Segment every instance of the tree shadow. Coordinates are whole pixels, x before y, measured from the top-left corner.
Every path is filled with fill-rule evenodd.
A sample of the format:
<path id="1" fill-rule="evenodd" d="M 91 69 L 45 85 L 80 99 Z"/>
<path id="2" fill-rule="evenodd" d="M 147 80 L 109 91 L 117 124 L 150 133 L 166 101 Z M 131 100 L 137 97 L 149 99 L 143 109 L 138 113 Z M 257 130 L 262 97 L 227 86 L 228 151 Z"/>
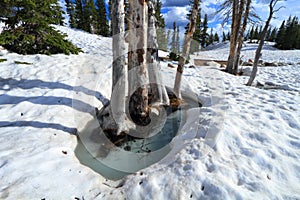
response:
<path id="1" fill-rule="evenodd" d="M 0 96 L 0 105 L 9 104 L 17 104 L 25 101 L 30 102 L 34 104 L 45 105 L 64 105 L 75 109 L 82 112 L 90 113 L 90 114 L 94 112 L 95 111 L 95 107 L 91 106 L 91 105 L 76 99 L 72 99 L 67 97 L 44 96 L 37 96 L 27 97 L 13 96 L 5 94 L 1 95 Z"/>
<path id="2" fill-rule="evenodd" d="M 43 128 L 48 128 L 63 131 L 73 135 L 75 135 L 77 134 L 77 130 L 76 128 L 72 128 L 64 126 L 60 124 L 52 123 L 47 123 L 35 121 L 18 121 L 14 122 L 4 121 L 0 121 L 0 127 L 26 127 Z"/>
<path id="3" fill-rule="evenodd" d="M 87 95 L 94 96 L 104 105 L 108 103 L 109 100 L 100 93 L 101 92 L 91 90 L 82 86 L 71 86 L 63 83 L 55 82 L 51 82 L 39 80 L 38 79 L 34 80 L 30 80 L 24 79 L 18 80 L 11 78 L 9 78 L 5 79 L 0 77 L 0 90 L 8 91 L 14 89 L 14 88 L 29 89 L 36 88 L 59 89 L 63 89 L 71 91 L 73 90 L 77 92 L 81 92 Z"/>

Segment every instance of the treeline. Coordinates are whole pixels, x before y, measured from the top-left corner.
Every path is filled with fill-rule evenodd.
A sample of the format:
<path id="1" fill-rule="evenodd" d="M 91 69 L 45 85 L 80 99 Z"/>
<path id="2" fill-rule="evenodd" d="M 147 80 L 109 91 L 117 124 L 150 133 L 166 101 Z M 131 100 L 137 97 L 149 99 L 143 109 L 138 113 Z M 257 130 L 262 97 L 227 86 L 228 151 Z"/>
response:
<path id="1" fill-rule="evenodd" d="M 293 17 L 293 18 L 290 16 L 287 21 L 283 21 L 278 31 L 277 36 L 275 42 L 276 42 L 275 46 L 280 49 L 286 50 L 293 49 L 300 49 L 300 26 L 298 17 Z"/>
<path id="2" fill-rule="evenodd" d="M 65 0 L 67 13 L 69 16 L 69 24 L 71 28 L 75 28 L 80 29 L 86 31 L 90 33 L 97 34 L 104 36 L 110 36 L 110 31 L 105 4 L 104 0 Z"/>
<path id="3" fill-rule="evenodd" d="M 266 41 L 275 42 L 275 47 L 276 47 L 283 50 L 300 49 L 300 25 L 298 17 L 295 16 L 293 17 L 290 16 L 288 19 L 283 21 L 279 29 L 277 27 L 269 28 L 267 32 L 266 39 L 265 38 Z M 255 26 L 257 27 L 252 26 L 252 27 L 247 34 L 245 38 L 245 40 L 250 40 L 251 44 L 253 42 L 258 42 L 260 39 L 262 31 L 262 27 L 260 26 Z"/>

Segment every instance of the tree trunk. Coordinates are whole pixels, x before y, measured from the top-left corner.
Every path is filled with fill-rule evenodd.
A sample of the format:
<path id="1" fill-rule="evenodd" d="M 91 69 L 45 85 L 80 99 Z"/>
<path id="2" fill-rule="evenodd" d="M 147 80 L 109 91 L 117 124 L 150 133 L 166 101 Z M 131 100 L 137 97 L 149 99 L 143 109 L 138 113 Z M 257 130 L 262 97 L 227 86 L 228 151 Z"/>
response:
<path id="1" fill-rule="evenodd" d="M 242 47 L 242 46 L 244 39 L 244 35 L 247 25 L 248 18 L 250 9 L 251 1 L 252 0 L 247 0 L 246 7 L 244 15 L 242 28 L 238 38 L 238 46 L 236 52 L 236 56 L 234 64 L 234 69 L 233 73 L 236 74 L 238 73 L 238 67 L 240 63 L 240 55 Z"/>
<path id="2" fill-rule="evenodd" d="M 112 46 L 113 52 L 113 68 L 112 89 L 111 100 L 109 105 L 104 105 L 101 111 L 97 114 L 101 127 L 105 131 L 109 131 L 113 134 L 119 135 L 123 132 L 128 132 L 129 126 L 126 121 L 126 97 L 128 94 L 128 71 L 125 62 L 125 53 L 124 20 L 124 0 L 112 0 L 112 24 L 113 42 Z"/>
<path id="3" fill-rule="evenodd" d="M 148 11 L 147 0 L 130 0 L 129 4 L 130 6 L 130 14 L 129 47 L 128 60 L 129 80 L 129 97 L 130 95 L 129 104 L 129 112 L 134 122 L 134 118 L 145 118 L 148 114 L 148 79 L 146 62 L 147 42 L 147 35 Z"/>
<path id="4" fill-rule="evenodd" d="M 253 69 L 251 73 L 251 75 L 246 85 L 249 86 L 251 86 L 256 76 L 257 72 L 257 68 L 259 60 L 259 59 L 261 56 L 261 51 L 263 47 L 267 31 L 272 18 L 274 13 L 278 11 L 280 8 L 274 11 L 274 8 L 278 0 L 271 0 L 269 4 L 269 15 L 263 30 L 262 32 L 260 41 L 257 49 L 256 50 L 255 59 L 253 65 Z"/>
<path id="5" fill-rule="evenodd" d="M 165 87 L 162 81 L 162 77 L 160 73 L 161 66 L 158 60 L 158 45 L 157 41 L 156 24 L 155 10 L 152 2 L 150 0 L 148 3 L 148 27 L 147 60 L 147 64 L 148 68 L 149 78 L 151 93 L 151 106 L 169 105 L 169 98 Z"/>
<path id="6" fill-rule="evenodd" d="M 190 16 L 190 21 L 188 30 L 186 36 L 185 34 L 184 43 L 182 54 L 180 57 L 178 64 L 175 81 L 174 86 L 174 92 L 178 99 L 181 99 L 181 91 L 180 93 L 181 82 L 183 70 L 184 65 L 188 56 L 190 50 L 190 46 L 195 30 L 196 22 L 197 18 L 197 14 L 199 6 L 199 1 L 201 0 L 194 0 L 193 8 L 191 18 Z"/>

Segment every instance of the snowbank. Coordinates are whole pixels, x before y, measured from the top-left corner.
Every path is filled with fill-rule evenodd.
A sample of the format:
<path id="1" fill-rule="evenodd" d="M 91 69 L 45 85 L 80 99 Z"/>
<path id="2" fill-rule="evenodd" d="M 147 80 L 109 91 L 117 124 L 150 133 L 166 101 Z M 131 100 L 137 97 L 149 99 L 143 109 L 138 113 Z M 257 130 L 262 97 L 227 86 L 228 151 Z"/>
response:
<path id="1" fill-rule="evenodd" d="M 209 67 L 185 69 L 184 76 L 193 91 L 197 93 L 204 105 L 198 118 L 194 110 L 190 110 L 185 129 L 187 145 L 172 156 L 173 161 L 167 164 L 158 163 L 118 181 L 110 181 L 79 162 L 74 152 L 77 144 L 76 133 L 93 117 L 94 107 L 101 107 L 110 95 L 111 79 L 111 39 L 93 35 L 63 27 L 57 27 L 63 32 L 67 33 L 70 40 L 85 51 L 79 55 L 56 55 L 52 56 L 38 55 L 25 56 L 6 52 L 0 57 L 8 60 L 0 63 L 0 175 L 0 199 L 7 199 L 75 199 L 217 199 L 300 199 L 300 189 L 300 153 L 299 66 L 295 63 L 300 62 L 299 51 L 263 50 L 263 58 L 270 61 L 287 61 L 295 64 L 290 66 L 267 68 L 259 68 L 258 80 L 262 82 L 271 82 L 288 86 L 295 90 L 266 90 L 245 86 L 248 77 L 236 77 Z M 227 47 L 198 53 L 200 58 L 226 59 L 228 51 Z M 242 53 L 247 58 L 253 58 L 255 45 L 250 44 Z M 215 138 L 215 144 L 205 143 L 205 134 L 209 131 Z M 199 130 L 188 130 L 188 123 L 201 122 Z M 16 64 L 15 61 L 24 61 L 32 64 Z M 174 75 L 175 68 L 165 72 Z M 218 103 L 215 108 L 212 99 Z M 161 62 L 165 69 L 168 64 Z"/>

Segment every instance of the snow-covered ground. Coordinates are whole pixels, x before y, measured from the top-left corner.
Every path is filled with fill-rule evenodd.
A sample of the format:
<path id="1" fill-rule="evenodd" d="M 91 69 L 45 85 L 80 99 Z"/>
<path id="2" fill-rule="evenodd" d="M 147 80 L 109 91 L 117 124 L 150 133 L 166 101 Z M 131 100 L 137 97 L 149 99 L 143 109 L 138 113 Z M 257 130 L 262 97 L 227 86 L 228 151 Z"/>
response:
<path id="1" fill-rule="evenodd" d="M 4 58 L 8 60 L 0 63 L 0 194 L 0 199 L 134 199 L 291 199 L 300 199 L 300 104 L 300 51 L 279 51 L 267 45 L 263 51 L 263 60 L 291 63 L 291 65 L 279 67 L 261 67 L 257 78 L 261 83 L 270 82 L 283 86 L 282 89 L 270 90 L 259 89 L 255 87 L 245 87 L 248 76 L 233 76 L 222 72 L 213 67 L 198 66 L 194 69 L 185 69 L 184 76 L 191 89 L 197 93 L 204 104 L 200 111 L 200 126 L 198 130 L 188 130 L 189 125 L 198 122 L 194 110 L 189 110 L 183 138 L 187 139 L 191 131 L 194 136 L 185 147 L 180 148 L 176 154 L 171 155 L 171 164 L 158 163 L 118 181 L 110 181 L 86 166 L 81 164 L 75 154 L 77 142 L 76 134 L 82 130 L 93 117 L 94 107 L 100 107 L 111 95 L 111 39 L 97 36 L 64 27 L 57 27 L 69 35 L 70 41 L 83 48 L 85 53 L 70 56 L 62 55 L 47 56 L 43 55 L 20 55 L 1 49 L 0 59 Z M 198 58 L 226 59 L 228 55 L 228 45 L 224 45 L 199 53 Z M 246 59 L 254 59 L 255 45 L 246 45 L 242 53 Z M 208 132 L 214 136 L 215 145 L 208 142 L 209 138 L 202 135 Z M 162 63 L 164 72 L 174 74 L 175 70 L 167 68 L 167 63 Z M 219 106 L 213 107 L 214 103 L 205 103 L 210 97 Z M 26 62 L 30 64 L 15 64 L 15 61 Z M 174 139 L 180 140 L 181 135 Z M 207 120 L 213 123 L 205 123 Z"/>

